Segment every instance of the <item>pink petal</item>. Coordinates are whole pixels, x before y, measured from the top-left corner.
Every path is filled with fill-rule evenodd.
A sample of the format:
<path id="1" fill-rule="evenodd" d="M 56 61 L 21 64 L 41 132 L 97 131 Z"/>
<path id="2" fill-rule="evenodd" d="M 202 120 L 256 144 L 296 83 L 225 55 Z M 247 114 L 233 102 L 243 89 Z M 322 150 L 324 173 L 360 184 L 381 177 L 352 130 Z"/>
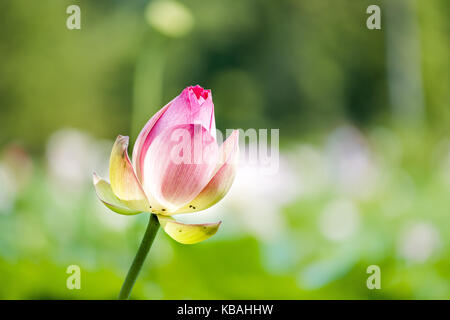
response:
<path id="1" fill-rule="evenodd" d="M 110 159 L 110 175 L 111 187 L 115 195 L 130 208 L 141 211 L 150 211 L 149 205 L 147 199 L 139 181 L 136 176 L 128 156 L 127 150 L 129 138 L 128 137 L 119 135 L 113 147 Z"/>
<path id="2" fill-rule="evenodd" d="M 138 177 L 142 182 L 142 170 L 144 158 L 148 148 L 156 137 L 167 128 L 181 124 L 191 124 L 198 123 L 204 126 L 215 139 L 216 135 L 216 129 L 214 115 L 214 107 L 210 90 L 205 90 L 198 85 L 194 87 L 188 87 L 182 91 L 183 92 L 155 114 L 143 128 L 136 141 L 133 151 L 133 164 Z"/>
<path id="3" fill-rule="evenodd" d="M 155 137 L 167 128 L 181 124 L 200 124 L 215 136 L 214 107 L 210 90 L 205 90 L 198 86 L 194 87 L 189 87 L 183 90 L 183 92 L 171 102 L 170 106 L 161 118 L 157 122 L 152 129 L 150 134 L 147 139 L 151 142 Z"/>
<path id="4" fill-rule="evenodd" d="M 214 171 L 217 164 L 218 154 L 218 147 L 216 141 L 202 125 L 198 124 L 185 124 L 169 128 L 157 136 L 149 148 L 144 161 L 143 174 L 143 184 L 145 192 L 163 206 L 160 208 L 152 208 L 153 211 L 161 214 L 169 214 L 188 203 L 197 196 L 200 192 L 208 183 Z"/>
<path id="5" fill-rule="evenodd" d="M 141 131 L 137 139 L 133 148 L 133 152 L 132 156 L 133 164 L 137 176 L 140 181 L 142 181 L 141 170 L 146 152 L 152 140 L 147 138 L 151 131 L 154 126 L 170 106 L 171 102 L 170 102 L 161 109 L 149 120 Z"/>
<path id="6" fill-rule="evenodd" d="M 176 213 L 186 213 L 200 211 L 208 208 L 220 201 L 228 192 L 234 180 L 239 152 L 239 131 L 235 129 L 228 139 L 221 145 L 219 152 L 219 164 L 212 178 L 205 188 L 200 192 L 198 196 L 187 205 L 179 209 Z"/>

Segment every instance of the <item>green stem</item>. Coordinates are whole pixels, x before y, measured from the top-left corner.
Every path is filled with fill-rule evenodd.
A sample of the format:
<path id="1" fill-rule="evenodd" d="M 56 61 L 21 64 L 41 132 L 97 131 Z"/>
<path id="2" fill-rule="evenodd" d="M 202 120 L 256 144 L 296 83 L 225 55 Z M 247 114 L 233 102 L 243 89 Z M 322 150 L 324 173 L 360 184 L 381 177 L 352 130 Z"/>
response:
<path id="1" fill-rule="evenodd" d="M 132 289 L 141 269 L 147 255 L 152 245 L 154 239 L 159 228 L 159 222 L 157 216 L 154 214 L 150 214 L 149 222 L 145 233 L 137 253 L 129 270 L 118 297 L 119 300 L 125 300 L 129 298 Z"/>

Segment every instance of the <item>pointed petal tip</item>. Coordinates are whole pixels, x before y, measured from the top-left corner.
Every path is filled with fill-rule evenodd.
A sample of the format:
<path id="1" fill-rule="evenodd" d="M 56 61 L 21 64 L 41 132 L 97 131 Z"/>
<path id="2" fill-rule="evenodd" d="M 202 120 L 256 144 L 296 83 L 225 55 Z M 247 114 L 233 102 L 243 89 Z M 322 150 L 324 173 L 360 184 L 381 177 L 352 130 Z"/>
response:
<path id="1" fill-rule="evenodd" d="M 129 140 L 129 136 L 118 135 L 116 139 L 116 143 L 120 143 L 125 145 L 128 146 Z"/>
<path id="2" fill-rule="evenodd" d="M 100 180 L 100 177 L 98 176 L 96 172 L 93 172 L 93 182 L 95 186 Z"/>
<path id="3" fill-rule="evenodd" d="M 149 208 L 146 196 L 139 181 L 136 176 L 134 169 L 129 159 L 127 151 L 129 137 L 119 135 L 116 140 L 113 147 L 110 158 L 110 168 L 109 173 L 112 190 L 117 197 L 119 199 L 133 209 L 141 211 L 147 211 Z"/>

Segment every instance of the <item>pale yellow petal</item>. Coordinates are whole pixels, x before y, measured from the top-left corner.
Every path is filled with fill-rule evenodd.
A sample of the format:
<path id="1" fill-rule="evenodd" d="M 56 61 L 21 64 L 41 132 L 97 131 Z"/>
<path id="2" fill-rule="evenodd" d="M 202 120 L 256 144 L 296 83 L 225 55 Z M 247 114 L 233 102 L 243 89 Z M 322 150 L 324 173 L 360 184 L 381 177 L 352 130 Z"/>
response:
<path id="1" fill-rule="evenodd" d="M 200 242 L 209 238 L 215 234 L 220 226 L 221 222 L 214 223 L 196 224 L 185 224 L 177 221 L 171 217 L 164 216 L 158 215 L 159 222 L 166 233 L 172 238 L 178 242 L 184 244 L 194 244 Z"/>
<path id="2" fill-rule="evenodd" d="M 94 173 L 93 176 L 93 181 L 96 193 L 98 197 L 104 205 L 114 212 L 125 215 L 133 215 L 137 214 L 141 212 L 128 207 L 125 203 L 121 202 L 114 194 L 109 183 L 99 177 Z"/>
<path id="3" fill-rule="evenodd" d="M 141 211 L 150 211 L 151 209 L 141 185 L 135 174 L 133 167 L 129 159 L 127 151 L 129 137 L 123 136 L 118 136 L 112 150 L 110 161 L 110 175 L 111 187 L 115 195 L 130 208 Z"/>

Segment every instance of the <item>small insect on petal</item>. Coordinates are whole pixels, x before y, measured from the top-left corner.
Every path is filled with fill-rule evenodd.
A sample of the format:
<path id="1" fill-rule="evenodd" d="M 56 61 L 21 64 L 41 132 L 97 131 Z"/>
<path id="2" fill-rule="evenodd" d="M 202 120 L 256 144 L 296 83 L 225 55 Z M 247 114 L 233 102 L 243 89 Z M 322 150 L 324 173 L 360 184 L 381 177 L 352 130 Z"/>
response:
<path id="1" fill-rule="evenodd" d="M 229 138 L 224 142 L 220 148 L 220 160 L 217 166 L 216 170 L 211 179 L 204 189 L 187 205 L 177 210 L 176 213 L 189 213 L 204 210 L 212 206 L 221 200 L 228 192 L 234 180 L 237 164 L 237 159 L 239 151 L 239 131 L 235 130 Z"/>

